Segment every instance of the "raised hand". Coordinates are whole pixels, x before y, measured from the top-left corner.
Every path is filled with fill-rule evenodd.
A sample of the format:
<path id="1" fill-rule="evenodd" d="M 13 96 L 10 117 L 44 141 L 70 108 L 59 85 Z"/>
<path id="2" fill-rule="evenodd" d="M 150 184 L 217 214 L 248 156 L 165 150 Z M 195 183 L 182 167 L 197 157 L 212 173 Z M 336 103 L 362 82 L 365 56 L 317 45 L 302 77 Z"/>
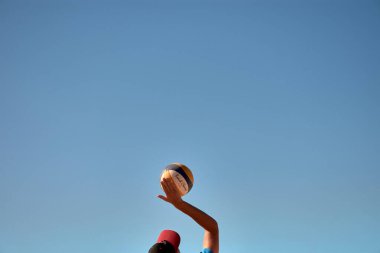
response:
<path id="1" fill-rule="evenodd" d="M 159 195 L 158 196 L 159 198 L 165 201 L 174 205 L 175 206 L 181 203 L 182 201 L 182 200 L 181 196 L 174 183 L 173 180 L 167 179 L 168 178 L 163 178 L 162 182 L 161 180 L 161 185 L 166 195 L 167 196 Z"/>

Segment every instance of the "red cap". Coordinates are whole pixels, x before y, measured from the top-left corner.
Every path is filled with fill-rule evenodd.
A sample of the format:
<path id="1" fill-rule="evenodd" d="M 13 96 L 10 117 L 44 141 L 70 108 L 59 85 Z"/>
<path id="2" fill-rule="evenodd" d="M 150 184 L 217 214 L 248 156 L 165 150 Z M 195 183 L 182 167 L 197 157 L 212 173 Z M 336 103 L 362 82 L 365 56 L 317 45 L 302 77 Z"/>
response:
<path id="1" fill-rule="evenodd" d="M 171 244 L 175 249 L 176 252 L 178 252 L 178 248 L 180 244 L 180 237 L 178 233 L 174 231 L 170 230 L 163 230 L 160 234 L 157 240 L 157 242 L 161 242 L 165 240 Z"/>

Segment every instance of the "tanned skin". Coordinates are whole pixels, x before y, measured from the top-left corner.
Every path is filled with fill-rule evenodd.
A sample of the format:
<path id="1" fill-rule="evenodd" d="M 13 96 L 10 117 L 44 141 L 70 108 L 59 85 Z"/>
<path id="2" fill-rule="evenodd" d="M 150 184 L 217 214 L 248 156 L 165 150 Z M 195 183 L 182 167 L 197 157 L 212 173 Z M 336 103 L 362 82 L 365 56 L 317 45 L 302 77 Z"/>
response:
<path id="1" fill-rule="evenodd" d="M 161 185 L 166 195 L 167 196 L 158 195 L 159 198 L 171 204 L 176 208 L 190 217 L 204 229 L 203 248 L 207 248 L 211 249 L 213 253 L 219 253 L 219 234 L 218 223 L 210 216 L 196 207 L 184 201 L 181 197 L 175 186 L 173 181 L 165 178 L 161 181 Z"/>

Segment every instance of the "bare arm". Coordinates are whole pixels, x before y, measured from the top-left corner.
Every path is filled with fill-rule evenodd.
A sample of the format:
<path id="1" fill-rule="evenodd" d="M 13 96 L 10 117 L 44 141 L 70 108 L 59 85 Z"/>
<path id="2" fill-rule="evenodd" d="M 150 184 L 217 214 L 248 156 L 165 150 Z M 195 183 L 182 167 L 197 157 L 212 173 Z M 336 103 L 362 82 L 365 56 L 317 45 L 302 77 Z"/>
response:
<path id="1" fill-rule="evenodd" d="M 203 248 L 209 248 L 215 253 L 219 253 L 219 231 L 217 222 L 210 216 L 196 207 L 182 200 L 182 199 L 178 192 L 176 191 L 172 181 L 164 179 L 161 183 L 163 189 L 166 194 L 166 197 L 161 195 L 157 196 L 160 198 L 176 207 L 176 208 L 189 216 L 196 222 L 206 231 L 204 231 Z"/>

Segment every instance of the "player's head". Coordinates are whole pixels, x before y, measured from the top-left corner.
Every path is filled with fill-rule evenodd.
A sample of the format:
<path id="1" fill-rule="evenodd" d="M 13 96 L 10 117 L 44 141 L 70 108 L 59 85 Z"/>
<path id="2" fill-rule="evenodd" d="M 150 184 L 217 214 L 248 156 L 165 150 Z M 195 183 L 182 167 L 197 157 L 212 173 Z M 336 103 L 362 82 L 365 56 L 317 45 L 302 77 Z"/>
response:
<path id="1" fill-rule="evenodd" d="M 167 241 L 163 241 L 161 242 L 156 243 L 149 249 L 149 253 L 176 253 L 176 251 L 172 245 L 168 242 Z"/>
<path id="2" fill-rule="evenodd" d="M 156 243 L 149 249 L 149 253 L 179 253 L 179 249 L 178 249 L 180 242 L 180 238 L 179 234 L 174 231 L 170 230 L 163 230 L 160 234 L 158 238 Z"/>

